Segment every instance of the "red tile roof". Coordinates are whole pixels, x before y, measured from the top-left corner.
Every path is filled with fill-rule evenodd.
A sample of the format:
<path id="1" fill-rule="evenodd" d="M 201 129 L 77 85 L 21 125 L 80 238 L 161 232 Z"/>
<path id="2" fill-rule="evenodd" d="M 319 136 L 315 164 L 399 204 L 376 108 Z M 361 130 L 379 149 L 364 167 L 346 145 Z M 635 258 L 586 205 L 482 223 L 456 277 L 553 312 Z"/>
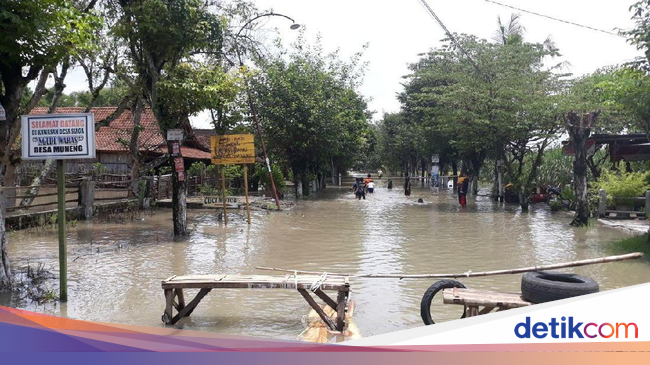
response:
<path id="1" fill-rule="evenodd" d="M 128 152 L 128 147 L 134 125 L 134 119 L 132 114 L 129 110 L 125 110 L 120 116 L 115 119 L 107 126 L 101 126 L 96 131 L 96 152 Z M 166 149 L 166 144 L 165 139 L 161 133 L 154 115 L 151 109 L 147 108 L 142 113 L 140 124 L 142 128 L 138 138 L 139 151 L 154 154 L 162 154 Z M 93 107 L 91 111 L 95 116 L 95 124 L 99 123 L 105 120 L 116 111 L 117 107 Z M 210 153 L 193 148 L 183 146 L 180 153 L 185 157 L 196 159 L 210 159 Z M 56 114 L 65 113 L 81 113 L 86 109 L 82 107 L 60 107 L 55 110 Z M 44 107 L 35 107 L 30 114 L 46 114 L 48 109 Z M 209 143 L 207 147 L 209 150 Z"/>

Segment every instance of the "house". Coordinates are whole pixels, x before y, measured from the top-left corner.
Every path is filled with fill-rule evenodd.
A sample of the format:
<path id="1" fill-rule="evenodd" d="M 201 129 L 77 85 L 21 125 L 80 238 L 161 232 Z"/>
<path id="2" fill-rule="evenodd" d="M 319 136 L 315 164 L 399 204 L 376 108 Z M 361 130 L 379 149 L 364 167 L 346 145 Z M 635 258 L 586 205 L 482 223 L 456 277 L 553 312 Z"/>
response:
<path id="1" fill-rule="evenodd" d="M 103 172 L 111 174 L 130 174 L 130 161 L 129 144 L 134 126 L 134 118 L 130 110 L 126 110 L 118 117 L 111 121 L 107 126 L 104 121 L 116 111 L 118 107 L 97 107 L 90 110 L 94 114 L 96 129 L 95 135 L 96 159 L 90 160 L 67 160 L 66 167 L 66 173 L 83 173 L 91 171 L 97 163 L 101 164 Z M 159 128 L 157 121 L 151 109 L 147 108 L 142 113 L 140 125 L 142 129 L 138 138 L 138 147 L 145 163 L 153 160 L 165 154 L 167 150 L 165 139 Z M 186 167 L 199 160 L 210 164 L 210 153 L 209 140 L 207 146 L 192 133 L 182 142 L 181 153 L 185 160 Z M 80 107 L 58 107 L 54 113 L 83 113 L 86 108 Z M 35 115 L 48 113 L 46 107 L 35 107 L 30 114 Z"/>

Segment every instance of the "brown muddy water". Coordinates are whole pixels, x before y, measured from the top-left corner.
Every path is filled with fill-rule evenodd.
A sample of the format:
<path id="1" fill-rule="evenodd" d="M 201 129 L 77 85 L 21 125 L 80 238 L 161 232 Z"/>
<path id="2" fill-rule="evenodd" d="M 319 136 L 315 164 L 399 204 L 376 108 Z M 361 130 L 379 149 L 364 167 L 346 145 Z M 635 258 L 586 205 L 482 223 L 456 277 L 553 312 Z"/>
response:
<path id="1" fill-rule="evenodd" d="M 101 223 L 80 223 L 69 230 L 69 303 L 29 304 L 14 295 L 0 296 L 0 304 L 77 319 L 162 327 L 161 318 L 165 304 L 160 281 L 172 275 L 224 273 L 269 274 L 255 270 L 256 266 L 371 273 L 429 273 L 479 271 L 520 267 L 599 257 L 612 254 L 610 243 L 629 235 L 618 230 L 596 226 L 579 229 L 569 228 L 570 216 L 562 213 L 552 214 L 546 205 L 533 206 L 529 213 L 521 213 L 517 206 L 493 203 L 486 197 L 470 198 L 467 209 L 460 209 L 450 190 L 434 195 L 427 189 L 414 189 L 411 197 L 404 197 L 398 181 L 390 192 L 382 184 L 364 201 L 356 201 L 348 189 L 330 187 L 312 199 L 299 202 L 293 210 L 277 213 L 253 212 L 253 224 L 248 228 L 243 215 L 232 214 L 227 227 L 223 226 L 213 211 L 190 211 L 188 218 L 193 232 L 186 239 L 174 240 L 171 236 L 171 211 L 162 211 L 125 224 Z M 300 321 L 310 308 L 297 292 L 286 290 L 213 290 L 201 303 L 191 316 L 179 322 L 176 328 L 288 339 L 294 339 L 305 327 Z M 357 302 L 355 320 L 364 336 L 421 326 L 420 301 L 424 291 L 436 280 L 352 279 L 352 300 Z M 10 233 L 9 251 L 15 271 L 42 263 L 53 272 L 58 271 L 56 231 L 41 230 Z M 650 263 L 643 260 L 576 268 L 574 272 L 596 278 L 603 290 L 650 282 Z M 521 275 L 461 279 L 466 286 L 489 290 L 517 292 Z M 435 304 L 434 318 L 458 318 L 460 307 Z M 56 290 L 57 280 L 52 280 L 51 288 Z M 417 198 L 424 198 L 425 204 L 417 204 Z"/>

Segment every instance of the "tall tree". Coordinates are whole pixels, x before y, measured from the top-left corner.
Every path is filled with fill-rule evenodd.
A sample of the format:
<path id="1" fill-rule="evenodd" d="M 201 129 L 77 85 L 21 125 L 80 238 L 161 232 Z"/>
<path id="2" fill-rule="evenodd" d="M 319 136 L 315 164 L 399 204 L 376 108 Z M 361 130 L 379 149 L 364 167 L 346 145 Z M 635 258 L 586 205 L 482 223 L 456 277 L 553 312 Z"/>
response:
<path id="1" fill-rule="evenodd" d="M 167 83 L 166 91 L 162 93 L 161 86 L 165 81 L 176 77 L 179 65 L 185 62 L 201 62 L 203 55 L 219 55 L 222 48 L 222 18 L 210 10 L 209 3 L 201 0 L 110 0 L 114 10 L 119 13 L 119 20 L 113 29 L 116 35 L 124 39 L 129 50 L 129 57 L 134 73 L 138 75 L 137 85 L 141 85 L 146 102 L 151 108 L 159 124 L 161 131 L 165 137 L 168 130 L 178 128 L 190 132 L 189 116 L 198 105 L 187 99 L 179 100 L 169 99 L 168 95 L 179 95 L 171 91 L 171 85 Z M 173 168 L 173 209 L 174 235 L 179 236 L 187 234 L 186 207 L 187 182 L 180 180 L 177 171 Z M 220 90 L 221 84 L 201 85 L 204 91 Z M 192 89 L 196 85 L 184 84 L 180 87 Z M 170 157 L 172 145 L 167 141 L 167 147 Z M 220 72 L 221 68 L 214 68 L 215 72 Z"/>
<path id="2" fill-rule="evenodd" d="M 94 30 L 99 26 L 99 18 L 90 13 L 85 13 L 78 9 L 72 1 L 66 0 L 5 0 L 0 7 L 0 52 L 0 77 L 2 82 L 0 102 L 6 110 L 7 120 L 0 123 L 0 169 L 5 187 L 13 185 L 15 167 L 20 162 L 19 151 L 14 150 L 14 145 L 20 133 L 20 115 L 27 112 L 37 104 L 44 93 L 47 76 L 56 65 L 64 59 L 72 55 L 80 49 L 91 47 L 94 41 Z M 11 282 L 11 274 L 7 252 L 7 243 L 4 212 L 0 211 L 0 286 L 9 286 Z M 39 78 L 34 93 L 28 102 L 22 99 L 28 84 Z"/>

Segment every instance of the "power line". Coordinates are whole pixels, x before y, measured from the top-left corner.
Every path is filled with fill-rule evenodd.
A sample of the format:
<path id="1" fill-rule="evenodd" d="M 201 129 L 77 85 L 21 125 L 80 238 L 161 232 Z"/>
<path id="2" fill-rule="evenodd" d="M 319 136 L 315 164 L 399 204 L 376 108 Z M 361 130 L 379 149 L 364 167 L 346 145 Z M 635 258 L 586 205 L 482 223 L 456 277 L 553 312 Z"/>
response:
<path id="1" fill-rule="evenodd" d="M 491 0 L 485 0 L 486 2 L 495 4 L 500 6 L 509 8 L 526 13 L 556 21 L 583 28 L 603 33 L 611 35 L 626 38 L 623 35 L 604 30 L 569 21 L 557 18 L 539 13 L 532 11 L 527 10 L 506 4 Z"/>
<path id="2" fill-rule="evenodd" d="M 481 70 L 469 54 L 461 45 L 454 36 L 447 28 L 442 21 L 436 14 L 428 4 L 425 0 L 419 0 L 429 13 L 436 21 L 441 27 L 446 34 L 456 46 L 465 56 L 475 69 L 476 69 L 479 74 L 481 74 Z"/>

